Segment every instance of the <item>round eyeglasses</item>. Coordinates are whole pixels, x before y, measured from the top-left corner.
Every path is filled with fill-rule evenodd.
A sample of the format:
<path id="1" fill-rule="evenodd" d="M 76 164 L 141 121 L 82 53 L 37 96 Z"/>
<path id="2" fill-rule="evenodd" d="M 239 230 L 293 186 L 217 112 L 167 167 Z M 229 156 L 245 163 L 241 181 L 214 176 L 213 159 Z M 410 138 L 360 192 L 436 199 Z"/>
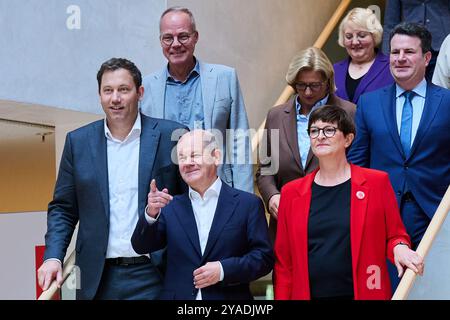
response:
<path id="1" fill-rule="evenodd" d="M 171 46 L 173 43 L 175 38 L 177 38 L 178 42 L 182 44 L 186 44 L 194 33 L 180 33 L 179 35 L 174 37 L 173 35 L 167 34 L 161 36 L 161 41 L 164 45 L 169 46 Z"/>
<path id="2" fill-rule="evenodd" d="M 338 129 L 338 128 L 331 126 L 327 126 L 322 128 L 314 127 L 310 127 L 309 130 L 307 130 L 310 137 L 311 138 L 316 138 L 320 135 L 320 131 L 322 131 L 325 137 L 329 138 L 333 137 Z"/>
<path id="3" fill-rule="evenodd" d="M 297 90 L 298 91 L 307 91 L 305 90 L 309 87 L 311 91 L 315 92 L 319 91 L 322 87 L 323 86 L 323 82 L 316 82 L 308 83 L 298 82 L 300 83 L 295 83 L 295 87 Z"/>

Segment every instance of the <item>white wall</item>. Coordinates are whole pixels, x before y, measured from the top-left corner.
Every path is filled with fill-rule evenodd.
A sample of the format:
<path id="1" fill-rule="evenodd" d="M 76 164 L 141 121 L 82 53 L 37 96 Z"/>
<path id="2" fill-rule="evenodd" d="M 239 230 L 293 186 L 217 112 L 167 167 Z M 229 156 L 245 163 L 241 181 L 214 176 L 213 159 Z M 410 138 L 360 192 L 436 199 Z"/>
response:
<path id="1" fill-rule="evenodd" d="M 26 213 L 0 214 L 0 251 L 2 263 L 0 265 L 0 300 L 9 299 L 36 299 L 35 274 L 35 246 L 44 244 L 44 237 L 46 230 L 46 212 L 28 212 Z"/>

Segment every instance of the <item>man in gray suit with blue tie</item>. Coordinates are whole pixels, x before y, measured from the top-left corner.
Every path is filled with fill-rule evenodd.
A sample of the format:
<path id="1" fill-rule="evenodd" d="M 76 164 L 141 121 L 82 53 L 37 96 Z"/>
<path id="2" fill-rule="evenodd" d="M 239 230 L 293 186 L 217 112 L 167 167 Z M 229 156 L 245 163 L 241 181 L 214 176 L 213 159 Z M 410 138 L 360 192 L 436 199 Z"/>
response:
<path id="1" fill-rule="evenodd" d="M 162 15 L 160 21 L 160 40 L 163 53 L 169 64 L 156 72 L 145 77 L 143 81 L 145 92 L 141 107 L 143 113 L 156 118 L 162 118 L 176 121 L 187 126 L 191 129 L 215 129 L 216 138 L 223 143 L 223 163 L 218 170 L 219 176 L 230 186 L 249 192 L 253 192 L 253 178 L 251 160 L 251 147 L 248 132 L 249 126 L 245 107 L 236 72 L 233 68 L 221 65 L 204 63 L 194 57 L 194 51 L 199 36 L 192 13 L 189 9 L 180 7 L 173 7 L 166 10 Z"/>
<path id="2" fill-rule="evenodd" d="M 161 288 L 161 277 L 156 264 L 156 255 L 139 255 L 133 249 L 130 241 L 132 233 L 140 216 L 144 215 L 151 180 L 155 180 L 165 193 L 180 194 L 187 188 L 180 176 L 177 166 L 172 162 L 171 153 L 177 142 L 172 137 L 183 132 L 186 128 L 172 121 L 150 118 L 139 113 L 138 104 L 144 93 L 140 71 L 131 61 L 113 58 L 103 63 L 97 75 L 100 99 L 106 118 L 92 123 L 69 133 L 66 138 L 53 199 L 48 207 L 45 261 L 38 271 L 39 284 L 45 291 L 55 277 L 59 287 L 62 281 L 62 263 L 77 222 L 79 226 L 76 244 L 76 264 L 79 268 L 80 284 L 76 294 L 78 299 L 154 299 L 159 295 Z"/>

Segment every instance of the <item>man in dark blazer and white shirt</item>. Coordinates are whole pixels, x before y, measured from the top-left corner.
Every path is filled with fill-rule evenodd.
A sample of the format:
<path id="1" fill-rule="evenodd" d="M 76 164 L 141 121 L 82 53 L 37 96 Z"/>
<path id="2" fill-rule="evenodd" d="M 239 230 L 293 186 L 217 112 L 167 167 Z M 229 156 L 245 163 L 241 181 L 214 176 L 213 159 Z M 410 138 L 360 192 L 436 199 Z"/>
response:
<path id="1" fill-rule="evenodd" d="M 132 238 L 133 249 L 140 254 L 145 254 L 167 246 L 167 268 L 163 284 L 161 299 L 194 300 L 252 299 L 249 283 L 269 273 L 273 266 L 274 260 L 262 201 L 255 195 L 229 187 L 219 179 L 216 171 L 222 157 L 213 134 L 203 130 L 195 130 L 184 135 L 179 141 L 177 148 L 178 161 L 181 175 L 189 187 L 189 191 L 179 196 L 172 197 L 157 190 L 156 183 L 152 182 L 146 217 L 141 216 Z"/>
<path id="2" fill-rule="evenodd" d="M 76 264 L 79 268 L 81 288 L 77 292 L 77 299 L 153 299 L 159 295 L 161 287 L 161 276 L 156 268 L 155 257 L 136 254 L 131 245 L 130 238 L 139 216 L 144 214 L 151 179 L 156 180 L 158 184 L 165 187 L 165 192 L 176 194 L 183 192 L 186 187 L 179 174 L 177 166 L 171 161 L 171 150 L 177 143 L 171 139 L 173 131 L 185 128 L 172 121 L 149 118 L 139 113 L 138 104 L 143 95 L 142 79 L 140 71 L 133 63 L 125 59 L 113 58 L 103 63 L 97 75 L 101 103 L 107 119 L 94 122 L 67 134 L 53 199 L 48 208 L 45 261 L 38 271 L 39 284 L 45 291 L 54 278 L 61 285 L 62 262 L 76 225 L 79 221 L 79 228 L 76 244 Z"/>

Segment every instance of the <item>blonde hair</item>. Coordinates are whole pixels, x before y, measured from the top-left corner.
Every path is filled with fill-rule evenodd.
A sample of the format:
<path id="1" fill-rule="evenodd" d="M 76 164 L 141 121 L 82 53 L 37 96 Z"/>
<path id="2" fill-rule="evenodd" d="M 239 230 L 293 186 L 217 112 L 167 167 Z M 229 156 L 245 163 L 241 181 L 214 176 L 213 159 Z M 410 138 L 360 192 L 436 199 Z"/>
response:
<path id="1" fill-rule="evenodd" d="M 335 85 L 334 76 L 334 70 L 332 64 L 326 55 L 320 48 L 310 47 L 298 53 L 292 60 L 288 68 L 286 76 L 286 80 L 289 85 L 295 89 L 295 85 L 296 79 L 299 73 L 303 71 L 310 71 L 308 70 L 319 72 L 325 79 L 328 85 L 329 93 L 334 93 L 336 89 Z"/>
<path id="2" fill-rule="evenodd" d="M 349 11 L 340 24 L 339 28 L 338 43 L 341 47 L 344 47 L 344 30 L 348 22 L 352 22 L 358 27 L 366 31 L 371 33 L 374 40 L 375 46 L 378 46 L 381 42 L 383 31 L 381 24 L 371 9 L 365 8 L 361 8 L 357 7 Z"/>

